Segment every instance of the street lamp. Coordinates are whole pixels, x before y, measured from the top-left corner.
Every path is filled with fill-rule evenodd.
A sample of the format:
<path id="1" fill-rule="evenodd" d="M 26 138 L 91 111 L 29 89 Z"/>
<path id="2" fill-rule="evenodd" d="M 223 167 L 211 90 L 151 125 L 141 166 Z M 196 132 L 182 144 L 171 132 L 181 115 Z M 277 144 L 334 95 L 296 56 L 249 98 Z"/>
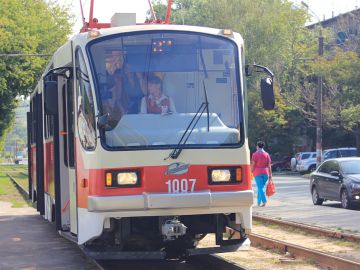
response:
<path id="1" fill-rule="evenodd" d="M 316 142 L 317 162 L 317 167 L 319 166 L 322 160 L 322 89 L 323 79 L 320 73 L 317 77 L 317 99 L 316 106 L 317 110 L 316 119 Z M 321 21 L 314 11 L 313 12 L 305 2 L 301 1 L 301 5 L 303 5 L 306 9 L 312 13 L 312 15 L 318 19 L 319 28 L 318 45 L 318 54 L 320 57 L 323 56 L 323 43 L 322 28 Z"/>

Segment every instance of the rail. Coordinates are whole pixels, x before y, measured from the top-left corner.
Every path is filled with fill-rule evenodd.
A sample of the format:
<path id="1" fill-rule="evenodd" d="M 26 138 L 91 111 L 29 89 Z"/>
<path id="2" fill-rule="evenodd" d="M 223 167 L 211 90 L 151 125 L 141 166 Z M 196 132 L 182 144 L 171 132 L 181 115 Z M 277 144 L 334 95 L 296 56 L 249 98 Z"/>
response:
<path id="1" fill-rule="evenodd" d="M 318 234 L 327 237 L 346 240 L 346 241 L 359 242 L 360 242 L 360 235 L 346 233 L 329 229 L 325 229 L 317 226 L 310 225 L 294 222 L 285 220 L 281 220 L 263 216 L 253 214 L 253 220 L 254 220 L 267 223 L 280 225 L 295 228 L 299 228 L 303 230 L 308 232 Z"/>
<path id="2" fill-rule="evenodd" d="M 313 260 L 317 263 L 330 269 L 337 269 L 356 270 L 360 270 L 360 262 L 350 260 L 339 257 L 315 250 L 284 242 L 262 236 L 255 234 L 251 234 L 249 237 L 253 245 L 262 247 L 267 248 L 280 250 L 285 253 L 289 253 L 296 257 L 300 257 Z"/>

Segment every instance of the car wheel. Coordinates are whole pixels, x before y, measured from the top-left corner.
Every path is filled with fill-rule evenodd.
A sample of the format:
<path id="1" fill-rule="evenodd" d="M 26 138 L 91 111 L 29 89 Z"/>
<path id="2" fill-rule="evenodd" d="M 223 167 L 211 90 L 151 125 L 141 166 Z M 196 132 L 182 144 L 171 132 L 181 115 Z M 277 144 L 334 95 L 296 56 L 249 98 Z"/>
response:
<path id="1" fill-rule="evenodd" d="M 309 167 L 309 171 L 310 173 L 315 171 L 316 169 L 316 165 L 312 165 Z"/>
<path id="2" fill-rule="evenodd" d="M 345 188 L 341 190 L 341 204 L 344 209 L 349 209 L 351 208 L 351 204 L 348 194 L 347 190 Z"/>
<path id="3" fill-rule="evenodd" d="M 313 187 L 312 190 L 312 200 L 314 205 L 322 205 L 322 204 L 324 200 L 325 199 L 320 198 L 319 195 L 317 188 L 318 187 Z"/>

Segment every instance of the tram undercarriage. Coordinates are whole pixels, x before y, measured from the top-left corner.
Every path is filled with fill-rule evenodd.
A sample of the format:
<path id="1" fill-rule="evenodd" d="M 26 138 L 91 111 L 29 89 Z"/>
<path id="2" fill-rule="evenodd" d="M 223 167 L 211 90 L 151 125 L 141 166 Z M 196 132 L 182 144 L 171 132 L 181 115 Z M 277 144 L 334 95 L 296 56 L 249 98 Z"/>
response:
<path id="1" fill-rule="evenodd" d="M 234 251 L 240 248 L 247 238 L 245 233 L 241 226 L 235 226 L 235 214 L 223 215 L 225 214 L 214 214 L 210 215 L 196 215 L 149 217 L 110 218 L 110 228 L 104 230 L 101 236 L 92 241 L 88 241 L 84 246 L 87 253 L 97 259 L 127 259 L 140 258 L 148 259 L 171 258 L 187 257 L 193 255 L 207 254 Z M 207 234 L 214 234 L 216 247 L 196 248 L 198 244 Z"/>

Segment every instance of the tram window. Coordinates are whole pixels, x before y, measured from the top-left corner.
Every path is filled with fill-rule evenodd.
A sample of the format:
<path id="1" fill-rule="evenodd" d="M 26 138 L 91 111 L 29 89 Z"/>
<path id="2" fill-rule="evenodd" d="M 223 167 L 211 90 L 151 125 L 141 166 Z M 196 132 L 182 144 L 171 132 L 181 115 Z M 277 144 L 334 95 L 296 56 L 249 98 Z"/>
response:
<path id="1" fill-rule="evenodd" d="M 32 115 L 31 120 L 32 127 L 31 131 L 32 133 L 31 138 L 31 140 L 32 138 L 31 143 L 36 143 L 36 118 L 35 101 L 35 97 L 34 97 L 31 102 L 31 111 Z"/>
<path id="2" fill-rule="evenodd" d="M 62 88 L 62 102 L 63 120 L 63 129 L 62 127 L 64 134 L 63 146 L 64 148 L 64 163 L 67 168 L 68 166 L 68 138 L 67 121 L 67 117 L 66 98 L 66 84 L 64 84 Z"/>
<path id="3" fill-rule="evenodd" d="M 80 49 L 77 49 L 76 54 L 76 67 L 77 89 L 77 120 L 79 136 L 82 146 L 87 150 L 94 150 L 96 145 L 95 119 L 94 104 L 93 97 L 88 74 L 86 66 L 83 55 Z"/>
<path id="4" fill-rule="evenodd" d="M 63 131 L 65 132 L 64 141 L 64 164 L 69 167 L 74 167 L 74 160 L 75 162 L 74 153 L 74 129 L 73 122 L 74 116 L 73 95 L 72 86 L 73 84 L 71 80 L 67 80 L 66 84 L 64 84 L 62 91 L 63 101 L 62 99 L 63 113 Z"/>
<path id="5" fill-rule="evenodd" d="M 67 120 L 68 140 L 69 160 L 68 159 L 69 165 L 70 167 L 74 167 L 75 163 L 75 159 L 74 140 L 74 105 L 73 86 L 73 81 L 68 79 L 67 84 Z"/>
<path id="6" fill-rule="evenodd" d="M 54 116 L 52 115 L 45 115 L 44 120 L 44 127 L 45 133 L 44 135 L 45 139 L 49 139 L 49 138 L 53 137 L 54 133 Z"/>
<path id="7" fill-rule="evenodd" d="M 122 69 L 124 76 L 123 91 L 127 92 L 127 98 L 123 104 L 114 106 L 114 110 L 125 111 L 120 120 L 112 128 L 105 131 L 105 144 L 111 147 L 148 147 L 155 148 L 176 145 L 180 139 L 186 127 L 199 109 L 208 102 L 208 115 L 206 110 L 201 115 L 187 143 L 191 147 L 198 145 L 202 147 L 225 147 L 238 145 L 244 136 L 243 129 L 243 115 L 239 61 L 236 44 L 229 40 L 220 37 L 196 33 L 185 33 L 167 31 L 163 32 L 152 32 L 136 33 L 129 35 L 115 35 L 109 39 L 94 41 L 89 48 L 90 63 L 93 65 L 95 85 L 99 99 L 98 103 L 100 111 L 105 114 L 103 101 L 111 97 L 109 89 L 113 87 L 112 76 L 116 70 Z M 129 105 L 137 101 L 142 101 L 144 96 L 160 109 L 167 106 L 167 97 L 171 97 L 176 109 L 175 113 L 163 113 L 164 117 L 154 114 L 139 114 L 139 105 L 136 111 Z M 152 96 L 148 92 L 148 78 L 154 75 L 158 76 L 162 82 L 162 95 Z M 126 77 L 129 73 L 136 76 Z M 209 126 L 210 132 L 206 132 Z"/>

